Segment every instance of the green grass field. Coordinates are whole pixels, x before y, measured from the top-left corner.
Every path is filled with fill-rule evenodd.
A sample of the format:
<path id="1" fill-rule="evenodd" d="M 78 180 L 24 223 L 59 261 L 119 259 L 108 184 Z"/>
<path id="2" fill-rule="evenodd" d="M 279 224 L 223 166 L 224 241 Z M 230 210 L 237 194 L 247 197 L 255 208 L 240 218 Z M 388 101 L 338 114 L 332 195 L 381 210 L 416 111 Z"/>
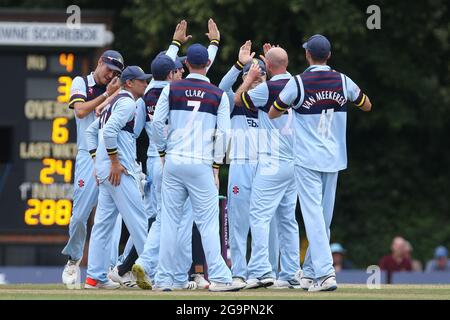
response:
<path id="1" fill-rule="evenodd" d="M 286 300 L 334 300 L 338 299 L 349 300 L 355 299 L 370 300 L 410 299 L 425 300 L 443 299 L 450 300 L 450 285 L 382 285 L 380 289 L 369 289 L 364 285 L 341 285 L 337 291 L 331 292 L 308 293 L 302 290 L 276 290 L 262 289 L 225 293 L 212 293 L 205 290 L 165 292 L 120 289 L 111 291 L 103 290 L 68 290 L 62 285 L 42 285 L 24 284 L 22 285 L 0 285 L 0 300 L 32 299 L 37 300 L 167 300 L 247 300 L 262 300 L 266 299 L 275 300 L 279 299 Z"/>

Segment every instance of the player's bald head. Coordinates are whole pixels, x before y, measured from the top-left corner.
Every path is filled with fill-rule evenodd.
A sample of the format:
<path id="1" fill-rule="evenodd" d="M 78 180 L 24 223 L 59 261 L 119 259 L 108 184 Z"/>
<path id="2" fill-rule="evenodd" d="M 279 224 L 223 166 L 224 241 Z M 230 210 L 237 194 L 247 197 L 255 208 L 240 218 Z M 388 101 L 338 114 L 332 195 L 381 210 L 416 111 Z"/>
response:
<path id="1" fill-rule="evenodd" d="M 278 47 L 274 47 L 269 50 L 265 56 L 266 59 L 271 66 L 273 68 L 278 69 L 282 68 L 287 69 L 288 63 L 288 55 L 286 51 L 282 48 Z"/>

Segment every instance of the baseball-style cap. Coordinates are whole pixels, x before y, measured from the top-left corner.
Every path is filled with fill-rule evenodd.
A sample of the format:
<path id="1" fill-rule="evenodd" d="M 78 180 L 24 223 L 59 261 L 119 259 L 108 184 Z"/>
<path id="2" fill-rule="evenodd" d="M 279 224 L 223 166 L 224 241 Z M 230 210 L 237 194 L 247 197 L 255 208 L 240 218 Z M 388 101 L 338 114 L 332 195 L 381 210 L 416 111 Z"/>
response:
<path id="1" fill-rule="evenodd" d="M 177 55 L 175 62 L 175 69 L 183 68 L 183 63 L 185 62 L 186 58 L 186 56 L 184 56 L 178 57 Z M 165 50 L 163 51 L 162 51 L 156 56 L 158 57 L 163 55 L 167 56 L 166 52 L 168 52 Z"/>
<path id="2" fill-rule="evenodd" d="M 147 80 L 153 76 L 150 74 L 145 74 L 143 70 L 138 66 L 127 66 L 123 71 L 120 78 L 121 82 L 123 83 L 128 80 L 135 80 L 133 79 L 142 80 Z"/>
<path id="3" fill-rule="evenodd" d="M 330 246 L 331 252 L 334 253 L 339 253 L 343 254 L 345 253 L 345 249 L 343 247 L 340 243 L 332 243 Z"/>
<path id="4" fill-rule="evenodd" d="M 318 34 L 311 36 L 303 45 L 303 49 L 304 48 L 310 52 L 314 59 L 315 58 L 322 59 L 326 59 L 328 56 L 331 50 L 331 45 L 329 41 L 325 36 Z"/>
<path id="5" fill-rule="evenodd" d="M 183 65 L 186 60 L 186 56 L 180 56 L 182 57 L 177 57 L 175 63 L 175 68 L 178 69 L 185 67 Z"/>
<path id="6" fill-rule="evenodd" d="M 124 68 L 124 60 L 122 56 L 118 51 L 112 50 L 107 50 L 102 54 L 101 58 L 110 69 L 113 70 L 121 72 Z"/>
<path id="7" fill-rule="evenodd" d="M 186 59 L 190 64 L 197 65 L 202 65 L 207 63 L 209 59 L 207 48 L 200 44 L 197 43 L 192 45 L 188 47 Z"/>
<path id="8" fill-rule="evenodd" d="M 252 64 L 258 64 L 261 70 L 261 74 L 265 74 L 266 72 L 266 67 L 265 63 L 261 60 L 256 58 L 253 58 L 252 61 L 249 62 L 244 66 L 243 71 L 244 74 L 249 72 L 249 70 Z"/>
<path id="9" fill-rule="evenodd" d="M 152 61 L 151 66 L 151 71 L 154 78 L 161 80 L 166 78 L 169 73 L 175 69 L 175 64 L 173 60 L 168 56 L 164 54 L 160 55 L 159 55 Z"/>
<path id="10" fill-rule="evenodd" d="M 435 250 L 434 254 L 435 258 L 449 257 L 448 256 L 448 250 L 443 246 L 438 246 Z"/>

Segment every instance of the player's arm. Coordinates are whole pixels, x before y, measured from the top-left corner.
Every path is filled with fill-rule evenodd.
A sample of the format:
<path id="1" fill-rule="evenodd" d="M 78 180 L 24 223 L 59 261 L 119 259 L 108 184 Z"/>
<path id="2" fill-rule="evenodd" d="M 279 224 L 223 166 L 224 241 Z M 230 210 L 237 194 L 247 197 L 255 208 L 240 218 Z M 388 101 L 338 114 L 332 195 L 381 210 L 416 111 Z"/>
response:
<path id="1" fill-rule="evenodd" d="M 288 82 L 272 105 L 267 116 L 271 119 L 273 119 L 281 116 L 292 105 L 297 98 L 299 94 L 298 89 L 299 87 L 296 82 L 295 77 L 292 77 Z"/>
<path id="2" fill-rule="evenodd" d="M 81 119 L 85 117 L 93 111 L 98 106 L 103 102 L 111 95 L 120 87 L 120 81 L 116 76 L 108 85 L 105 93 L 90 101 L 85 101 L 86 94 L 83 99 L 80 94 L 80 96 L 75 94 L 71 95 L 72 97 L 69 103 L 69 107 L 75 109 L 75 114 L 77 118 Z"/>
<path id="3" fill-rule="evenodd" d="M 156 146 L 161 158 L 164 158 L 166 149 L 167 139 L 164 133 L 164 129 L 166 125 L 166 121 L 169 115 L 169 104 L 168 100 L 170 85 L 167 85 L 162 91 L 156 106 L 152 124 L 152 136 L 156 145 Z"/>
<path id="4" fill-rule="evenodd" d="M 232 89 L 232 87 L 235 83 L 243 68 L 245 64 L 252 60 L 252 55 L 250 54 L 251 46 L 251 41 L 246 41 L 240 48 L 238 55 L 238 59 L 236 62 L 222 79 L 219 85 L 219 88 L 227 92 Z"/>
<path id="5" fill-rule="evenodd" d="M 135 125 L 134 123 L 134 136 L 136 140 L 140 135 L 146 123 L 148 116 L 144 100 L 140 97 L 136 102 Z"/>
<path id="6" fill-rule="evenodd" d="M 234 100 L 236 104 L 243 104 L 247 109 L 253 110 L 259 107 L 265 106 L 267 102 L 269 94 L 267 84 L 264 82 L 261 83 L 254 88 L 249 90 L 253 82 L 257 80 L 261 76 L 260 69 L 258 64 L 253 64 L 250 68 L 248 73 L 244 81 L 241 86 L 237 90 L 235 95 Z"/>
<path id="7" fill-rule="evenodd" d="M 353 80 L 348 77 L 349 76 L 344 75 L 345 86 L 347 95 L 347 99 L 353 103 L 359 108 L 364 111 L 371 111 L 372 105 L 368 96 L 364 94 L 362 90 L 355 84 Z"/>
<path id="8" fill-rule="evenodd" d="M 120 130 L 125 126 L 127 122 L 132 120 L 135 114 L 136 104 L 131 98 L 122 98 L 115 104 L 114 109 L 111 115 L 103 128 L 103 138 L 107 152 L 111 161 L 111 165 L 109 177 L 108 179 L 113 186 L 119 185 L 122 173 L 128 174 L 125 168 L 119 163 L 117 141 Z"/>
<path id="9" fill-rule="evenodd" d="M 97 147 L 98 147 L 98 140 L 99 122 L 99 118 L 98 118 L 93 122 L 92 122 L 90 126 L 86 129 L 85 133 L 85 137 L 87 145 L 87 147 L 92 158 L 93 159 L 95 159 Z"/>
<path id="10" fill-rule="evenodd" d="M 105 107 L 119 94 L 120 90 L 120 88 L 119 88 L 111 95 L 107 97 L 107 99 L 95 108 L 95 113 L 96 117 L 99 117 Z"/>
<path id="11" fill-rule="evenodd" d="M 209 67 L 208 65 L 207 69 L 207 73 L 214 61 L 218 51 L 220 40 L 220 32 L 216 24 L 212 18 L 211 17 L 208 21 L 208 33 L 206 33 L 207 36 L 210 42 L 210 44 L 208 47 L 208 57 L 210 61 Z"/>
<path id="12" fill-rule="evenodd" d="M 177 24 L 177 25 L 173 35 L 171 44 L 166 52 L 166 56 L 167 55 L 174 61 L 175 61 L 180 48 L 181 48 L 182 44 L 183 44 L 193 37 L 190 35 L 186 35 L 187 27 L 187 23 L 184 19 Z"/>
<path id="13" fill-rule="evenodd" d="M 223 162 L 229 142 L 230 138 L 229 134 L 231 129 L 229 102 L 227 95 L 224 93 L 222 96 L 217 115 L 217 126 L 215 134 L 214 145 L 214 157 L 213 170 L 215 182 L 218 189 L 219 189 L 219 172 L 220 166 Z"/>

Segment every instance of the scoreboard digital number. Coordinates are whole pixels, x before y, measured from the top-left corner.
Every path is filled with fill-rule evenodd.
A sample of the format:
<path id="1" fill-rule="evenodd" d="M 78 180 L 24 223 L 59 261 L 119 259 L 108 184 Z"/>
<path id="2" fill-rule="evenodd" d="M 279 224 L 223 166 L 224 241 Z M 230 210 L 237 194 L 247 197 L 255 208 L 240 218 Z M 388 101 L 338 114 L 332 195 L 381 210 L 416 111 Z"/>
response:
<path id="1" fill-rule="evenodd" d="M 63 51 L 58 52 L 2 54 L 0 64 L 5 64 L 5 59 L 10 62 L 8 68 L 16 70 L 14 77 L 18 81 L 12 87 L 14 96 L 9 98 L 10 102 L 2 106 L 0 127 L 12 129 L 14 143 L 9 161 L 4 161 L 2 175 L 5 182 L 2 189 L 0 185 L 0 197 L 6 208 L 0 208 L 0 232 L 14 232 L 51 230 L 55 232 L 66 232 L 71 217 L 73 189 L 73 176 L 76 153 L 76 126 L 73 111 L 68 106 L 73 76 L 83 74 L 90 62 L 86 55 Z M 4 108 L 10 108 L 8 114 L 17 119 L 12 125 L 3 117 L 6 113 Z"/>

